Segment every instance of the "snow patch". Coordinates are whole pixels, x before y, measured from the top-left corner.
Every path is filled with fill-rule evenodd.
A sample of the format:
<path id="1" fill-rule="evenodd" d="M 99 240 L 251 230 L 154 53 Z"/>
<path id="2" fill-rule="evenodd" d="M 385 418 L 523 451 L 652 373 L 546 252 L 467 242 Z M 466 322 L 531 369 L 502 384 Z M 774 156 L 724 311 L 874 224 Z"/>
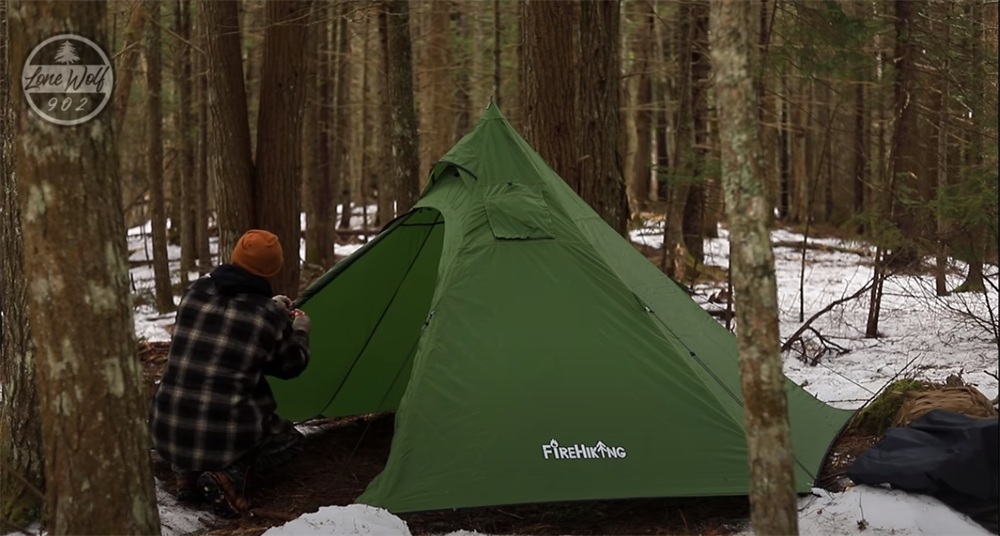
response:
<path id="1" fill-rule="evenodd" d="M 264 536 L 293 535 L 297 536 L 316 535 L 399 536 L 409 536 L 411 533 L 404 521 L 385 510 L 361 504 L 354 504 L 346 506 L 331 506 L 320 508 L 317 512 L 309 513 L 278 527 L 274 527 L 263 533 Z"/>

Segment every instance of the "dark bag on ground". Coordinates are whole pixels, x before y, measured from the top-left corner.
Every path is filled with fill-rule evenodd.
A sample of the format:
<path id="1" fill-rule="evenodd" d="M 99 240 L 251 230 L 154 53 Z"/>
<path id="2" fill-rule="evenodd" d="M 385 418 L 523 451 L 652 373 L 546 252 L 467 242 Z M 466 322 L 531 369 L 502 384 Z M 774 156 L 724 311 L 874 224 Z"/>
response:
<path id="1" fill-rule="evenodd" d="M 998 533 L 998 499 L 998 474 L 1000 470 L 1000 430 L 997 418 L 981 419 L 942 410 L 932 410 L 906 427 L 890 429 L 883 440 L 859 456 L 847 472 L 847 476 L 856 483 L 872 485 L 890 484 L 891 488 L 933 496 L 955 509 L 968 515 L 994 533 Z"/>

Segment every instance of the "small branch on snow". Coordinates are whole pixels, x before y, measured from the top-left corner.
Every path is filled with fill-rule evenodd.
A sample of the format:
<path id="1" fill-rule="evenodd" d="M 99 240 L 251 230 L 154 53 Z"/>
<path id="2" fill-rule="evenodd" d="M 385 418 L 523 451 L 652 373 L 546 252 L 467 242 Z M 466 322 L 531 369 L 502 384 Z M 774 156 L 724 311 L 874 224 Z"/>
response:
<path id="1" fill-rule="evenodd" d="M 806 322 L 782 344 L 781 348 L 781 352 L 788 351 L 796 340 L 799 340 L 804 332 L 809 329 L 812 323 L 821 316 L 830 311 L 839 305 L 855 299 L 862 295 L 871 288 L 873 281 L 871 280 L 853 294 L 847 297 L 836 300 L 832 302 L 809 318 Z"/>
<path id="2" fill-rule="evenodd" d="M 870 255 L 870 253 L 862 249 L 814 243 L 815 242 L 791 241 L 776 241 L 772 243 L 772 247 L 776 248 L 781 247 L 795 249 L 804 249 L 821 251 L 826 252 L 835 252 L 852 254 L 864 257 Z"/>

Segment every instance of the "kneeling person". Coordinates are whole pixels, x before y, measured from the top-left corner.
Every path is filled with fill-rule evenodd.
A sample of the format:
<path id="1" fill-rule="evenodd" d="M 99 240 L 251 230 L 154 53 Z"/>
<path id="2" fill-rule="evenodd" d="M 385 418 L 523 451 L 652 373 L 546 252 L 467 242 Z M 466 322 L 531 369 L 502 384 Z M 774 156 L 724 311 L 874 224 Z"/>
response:
<path id="1" fill-rule="evenodd" d="M 249 508 L 242 491 L 250 471 L 266 469 L 287 460 L 301 434 L 286 420 L 275 414 L 276 405 L 265 374 L 288 380 L 297 376 L 308 366 L 310 318 L 300 311 L 291 311 L 291 302 L 286 296 L 274 296 L 270 280 L 282 270 L 282 249 L 277 237 L 268 231 L 252 230 L 243 235 L 232 252 L 231 261 L 191 284 L 180 301 L 166 369 L 151 404 L 150 428 L 154 443 L 161 457 L 172 464 L 178 479 L 178 499 L 191 502 L 208 499 L 220 515 L 235 516 Z"/>

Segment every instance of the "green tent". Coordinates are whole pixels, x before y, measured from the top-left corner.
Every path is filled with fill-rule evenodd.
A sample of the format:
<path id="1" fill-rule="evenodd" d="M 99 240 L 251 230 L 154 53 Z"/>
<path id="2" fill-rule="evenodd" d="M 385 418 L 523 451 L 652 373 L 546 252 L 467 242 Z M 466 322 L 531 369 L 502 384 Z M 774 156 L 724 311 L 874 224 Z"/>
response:
<path id="1" fill-rule="evenodd" d="M 589 208 L 515 131 L 492 103 L 474 128 L 434 166 L 426 191 L 413 209 L 392 222 L 370 242 L 336 265 L 302 294 L 302 308 L 313 317 L 313 360 L 300 379 L 272 382 L 281 415 L 294 420 L 396 411 L 395 431 L 387 466 L 357 501 L 397 512 L 508 504 L 597 499 L 748 494 L 749 484 L 736 341 L 731 335 Z M 808 492 L 831 442 L 850 414 L 830 407 L 788 381 L 797 491 Z"/>

